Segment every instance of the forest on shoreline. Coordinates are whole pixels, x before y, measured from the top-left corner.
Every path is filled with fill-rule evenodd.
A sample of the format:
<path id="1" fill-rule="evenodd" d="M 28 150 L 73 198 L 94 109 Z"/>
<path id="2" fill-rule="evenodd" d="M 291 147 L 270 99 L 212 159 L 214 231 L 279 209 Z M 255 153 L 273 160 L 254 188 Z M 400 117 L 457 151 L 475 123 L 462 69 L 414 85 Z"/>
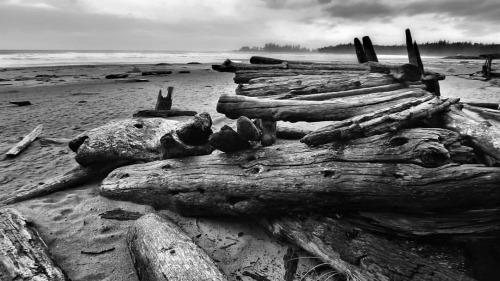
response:
<path id="1" fill-rule="evenodd" d="M 481 54 L 485 54 L 500 53 L 500 44 L 489 44 L 466 42 L 451 42 L 444 40 L 440 40 L 436 42 L 430 42 L 419 44 L 419 50 L 422 55 L 428 55 L 451 56 L 457 55 L 468 56 L 477 56 Z M 308 52 L 350 54 L 354 52 L 354 44 L 352 43 L 323 47 L 316 49 L 310 49 L 296 45 L 289 45 L 291 44 L 282 45 L 274 43 L 267 43 L 262 47 L 250 47 L 246 46 L 239 49 L 239 51 L 246 52 L 299 52 L 301 53 Z M 377 54 L 403 55 L 407 53 L 406 45 L 374 45 L 374 48 Z"/>

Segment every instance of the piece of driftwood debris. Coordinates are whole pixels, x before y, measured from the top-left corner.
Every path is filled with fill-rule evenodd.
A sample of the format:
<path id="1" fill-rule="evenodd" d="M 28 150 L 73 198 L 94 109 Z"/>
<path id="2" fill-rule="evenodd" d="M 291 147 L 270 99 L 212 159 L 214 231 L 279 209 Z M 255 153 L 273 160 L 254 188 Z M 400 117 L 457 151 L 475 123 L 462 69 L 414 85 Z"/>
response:
<path id="1" fill-rule="evenodd" d="M 405 31 L 406 39 L 406 44 L 408 57 L 409 63 L 414 65 L 418 67 L 418 63 L 414 47 L 414 41 L 413 41 L 410 29 L 406 29 Z"/>
<path id="2" fill-rule="evenodd" d="M 357 74 L 346 74 L 330 76 L 331 75 L 304 75 L 288 77 L 275 77 L 259 78 L 251 80 L 248 85 L 239 85 L 236 90 L 236 94 L 251 97 L 261 97 L 277 95 L 304 95 L 342 91 L 386 85 L 396 83 L 395 79 L 390 74 L 374 73 L 366 73 L 361 75 Z"/>
<path id="3" fill-rule="evenodd" d="M 284 266 L 285 272 L 284 277 L 284 281 L 293 281 L 295 278 L 295 274 L 297 271 L 299 259 L 299 255 L 297 250 L 296 249 L 292 247 L 288 247 L 286 253 L 283 257 Z"/>
<path id="4" fill-rule="evenodd" d="M 337 70 L 318 70 L 286 69 L 272 69 L 270 70 L 240 70 L 235 72 L 234 82 L 238 84 L 248 84 L 250 80 L 258 78 L 273 77 L 293 76 L 304 75 L 337 75 L 345 73 L 353 73 L 355 72 L 361 74 L 367 71 L 359 71 Z"/>
<path id="5" fill-rule="evenodd" d="M 369 281 L 406 280 L 445 280 L 454 281 L 459 280 L 468 281 L 476 280 L 464 273 L 465 263 L 465 251 L 456 245 L 433 246 L 428 244 L 417 243 L 406 239 L 389 239 L 370 233 L 341 220 L 324 217 L 314 217 L 300 218 L 282 217 L 270 219 L 259 219 L 260 223 L 273 234 L 301 247 L 312 255 L 319 258 L 325 263 L 331 266 L 349 280 Z"/>
<path id="6" fill-rule="evenodd" d="M 116 209 L 110 210 L 99 214 L 100 217 L 104 219 L 109 219 L 122 221 L 131 220 L 136 220 L 143 216 L 144 214 L 137 212 L 129 211 L 118 208 Z"/>
<path id="7" fill-rule="evenodd" d="M 288 127 L 278 126 L 277 125 L 276 136 L 277 138 L 282 139 L 292 139 L 290 140 L 300 139 L 306 135 L 312 132 L 312 130 L 301 129 Z"/>
<path id="8" fill-rule="evenodd" d="M 81 166 L 88 166 L 95 163 L 109 163 L 122 160 L 131 162 L 138 161 L 150 161 L 162 159 L 162 149 L 160 141 L 161 137 L 175 129 L 179 122 L 160 118 L 148 118 L 146 119 L 129 119 L 114 121 L 100 127 L 86 131 L 75 137 L 69 144 L 70 149 L 76 153 L 75 159 Z"/>
<path id="9" fill-rule="evenodd" d="M 330 142 L 351 139 L 365 136 L 369 136 L 397 130 L 408 126 L 423 119 L 429 118 L 435 114 L 445 111 L 453 104 L 457 103 L 459 99 L 443 100 L 426 96 L 422 98 L 407 101 L 366 114 L 357 116 L 343 121 L 337 122 L 319 129 L 305 136 L 301 141 L 309 145 L 318 145 Z"/>
<path id="10" fill-rule="evenodd" d="M 44 145 L 47 144 L 66 145 L 68 145 L 71 140 L 72 139 L 60 138 L 53 138 L 49 137 L 40 136 L 36 138 L 38 139 L 37 140 Z"/>
<path id="11" fill-rule="evenodd" d="M 492 119 L 499 121 L 500 121 L 500 110 L 496 109 L 492 109 L 480 107 L 472 106 L 473 105 L 463 104 L 464 108 L 477 113 L 483 117 L 485 118 Z"/>
<path id="12" fill-rule="evenodd" d="M 378 93 L 319 101 L 285 100 L 261 99 L 249 97 L 230 95 L 224 95 L 220 96 L 217 106 L 217 112 L 225 114 L 229 119 L 236 119 L 243 115 L 249 118 L 262 119 L 277 121 L 291 121 L 289 122 L 304 121 L 312 122 L 319 121 L 337 121 L 373 112 L 401 103 L 414 100 L 430 94 L 426 91 L 421 89 L 407 89 L 406 91 Z"/>
<path id="13" fill-rule="evenodd" d="M 251 145 L 248 141 L 239 136 L 239 134 L 230 127 L 225 124 L 220 130 L 220 131 L 215 133 L 210 136 L 209 140 L 209 144 L 213 147 L 221 151 L 226 152 L 233 152 L 249 148 Z"/>
<path id="14" fill-rule="evenodd" d="M 463 104 L 477 107 L 481 107 L 496 110 L 500 110 L 500 104 L 498 103 L 487 103 L 471 102 L 467 102 Z"/>
<path id="15" fill-rule="evenodd" d="M 187 144 L 183 141 L 180 138 L 176 131 L 173 131 L 161 137 L 160 142 L 161 142 L 163 159 L 178 158 L 190 156 L 194 156 L 205 155 L 211 154 L 215 148 L 210 144 L 208 140 L 205 140 L 205 143 L 201 143 L 194 145 Z"/>
<path id="16" fill-rule="evenodd" d="M 147 79 L 134 78 L 130 78 L 128 79 L 123 79 L 115 80 L 115 82 L 124 83 L 138 83 L 151 82 Z"/>
<path id="17" fill-rule="evenodd" d="M 240 116 L 238 119 L 236 124 L 237 128 L 237 132 L 240 137 L 248 141 L 257 141 L 261 140 L 262 135 L 262 131 L 248 118 L 245 116 Z"/>
<path id="18" fill-rule="evenodd" d="M 198 113 L 196 111 L 178 110 L 172 109 L 170 110 L 140 110 L 133 114 L 133 117 L 150 118 L 165 118 L 179 116 L 194 116 Z"/>
<path id="19" fill-rule="evenodd" d="M 43 125 L 38 125 L 36 128 L 27 135 L 18 143 L 5 154 L 9 157 L 13 157 L 17 156 L 20 152 L 29 146 L 41 133 L 43 129 Z"/>
<path id="20" fill-rule="evenodd" d="M 378 62 L 378 59 L 374 49 L 373 45 L 369 36 L 365 36 L 362 38 L 363 48 L 364 49 L 367 59 L 367 61 L 372 62 Z"/>
<path id="21" fill-rule="evenodd" d="M 61 281 L 69 280 L 65 274 L 58 266 L 50 255 L 48 248 L 31 222 L 29 222 L 19 211 L 9 208 L 4 208 L 0 210 L 0 279 L 5 281 L 24 280 L 42 280 Z"/>
<path id="22" fill-rule="evenodd" d="M 165 97 L 162 96 L 162 92 L 160 89 L 159 91 L 156 104 L 155 107 L 155 111 L 162 110 L 171 110 L 172 102 L 173 87 L 168 87 L 167 90 L 167 96 Z"/>
<path id="23" fill-rule="evenodd" d="M 442 118 L 444 122 L 444 127 L 459 133 L 473 143 L 473 146 L 485 154 L 490 156 L 500 162 L 500 129 L 486 121 L 480 122 L 474 120 L 469 117 L 460 110 L 452 106 L 450 110 L 443 113 Z"/>
<path id="24" fill-rule="evenodd" d="M 126 78 L 130 75 L 128 74 L 110 74 L 105 76 L 105 79 L 117 79 Z"/>
<path id="25" fill-rule="evenodd" d="M 255 122 L 256 127 L 261 131 L 261 145 L 264 146 L 268 146 L 273 145 L 276 141 L 277 136 L 276 135 L 277 125 L 276 121 L 272 120 L 264 119 L 256 119 Z"/>
<path id="26" fill-rule="evenodd" d="M 228 280 L 217 266 L 204 251 L 199 247 L 176 225 L 171 221 L 154 214 L 147 214 L 135 222 L 129 229 L 127 236 L 127 241 L 129 252 L 140 280 L 159 281 L 206 280 L 221 281 Z"/>
<path id="27" fill-rule="evenodd" d="M 143 76 L 154 76 L 167 75 L 172 74 L 172 71 L 168 70 L 154 70 L 152 71 L 144 71 L 140 74 Z"/>
<path id="28" fill-rule="evenodd" d="M 123 200 L 171 209 L 184 215 L 227 215 L 292 213 L 312 210 L 331 213 L 337 210 L 349 210 L 386 212 L 391 211 L 416 213 L 426 211 L 451 210 L 467 210 L 475 208 L 488 208 L 497 206 L 500 199 L 498 184 L 500 177 L 500 169 L 478 165 L 463 165 L 451 164 L 435 168 L 426 168 L 414 164 L 351 162 L 336 162 L 334 153 L 325 148 L 311 148 L 297 144 L 289 146 L 273 146 L 224 154 L 215 154 L 188 159 L 174 159 L 127 166 L 114 170 L 100 185 L 100 194 L 111 199 Z"/>
<path id="29" fill-rule="evenodd" d="M 109 163 L 102 165 L 95 165 L 87 167 L 83 167 L 79 166 L 70 170 L 62 175 L 51 178 L 39 183 L 28 185 L 19 190 L 13 195 L 9 195 L 0 197 L 0 206 L 27 200 L 34 198 L 44 196 L 59 191 L 78 186 L 92 180 L 96 180 L 104 178 L 107 174 L 116 168 L 130 163 L 131 162 L 117 161 L 115 162 Z"/>
<path id="30" fill-rule="evenodd" d="M 246 276 L 251 278 L 256 281 L 272 281 L 264 275 L 260 273 L 254 271 L 250 271 L 246 270 L 242 272 L 242 276 Z"/>
<path id="31" fill-rule="evenodd" d="M 484 209 L 470 210 L 462 212 L 444 213 L 433 213 L 433 212 L 418 214 L 385 213 L 373 212 L 362 212 L 343 216 L 342 219 L 351 223 L 357 227 L 394 236 L 431 239 L 438 241 L 442 240 L 465 241 L 473 241 L 479 239 L 487 239 L 495 237 L 500 230 L 500 209 L 496 208 Z"/>
<path id="32" fill-rule="evenodd" d="M 393 84 L 357 89 L 343 91 L 323 93 L 306 95 L 294 95 L 296 96 L 291 95 L 289 99 L 296 100 L 326 100 L 336 98 L 346 97 L 353 96 L 369 94 L 376 93 L 388 92 L 399 93 L 395 91 L 404 92 L 410 85 L 407 83 L 393 83 Z M 424 89 L 422 86 L 419 88 Z"/>
<path id="33" fill-rule="evenodd" d="M 212 124 L 211 116 L 208 113 L 205 112 L 198 114 L 189 120 L 185 122 L 178 124 L 175 131 L 181 141 L 189 145 L 202 145 L 206 144 L 210 136 L 213 132 L 211 128 Z"/>
<path id="34" fill-rule="evenodd" d="M 281 64 L 255 64 L 235 63 L 228 59 L 220 65 L 212 65 L 212 69 L 222 72 L 235 72 L 239 70 L 256 70 L 260 71 L 264 70 L 287 69 L 315 70 L 335 70 L 358 71 L 369 71 L 370 68 L 368 66 L 361 64 L 351 64 L 329 63 L 315 63 L 311 64 L 291 63 L 285 62 Z"/>
<path id="35" fill-rule="evenodd" d="M 394 79 L 398 81 L 403 82 L 407 81 L 412 82 L 420 81 L 421 77 L 422 77 L 422 73 L 417 66 L 410 64 L 401 64 L 403 65 L 395 64 L 396 65 L 388 64 L 383 64 L 376 62 L 368 62 L 372 72 L 387 73 L 391 75 Z"/>
<path id="36" fill-rule="evenodd" d="M 12 101 L 8 103 L 13 104 L 19 106 L 26 106 L 31 105 L 31 102 L 29 101 L 13 101 L 12 103 Z"/>
<path id="37" fill-rule="evenodd" d="M 109 248 L 100 250 L 92 250 L 94 251 L 88 250 L 81 250 L 81 254 L 94 255 L 99 255 L 110 252 L 115 250 L 115 247 L 113 247 Z"/>
<path id="38" fill-rule="evenodd" d="M 368 61 L 367 57 L 362 44 L 360 40 L 357 38 L 355 38 L 354 41 L 355 52 L 357 57 L 358 63 L 364 63 Z"/>

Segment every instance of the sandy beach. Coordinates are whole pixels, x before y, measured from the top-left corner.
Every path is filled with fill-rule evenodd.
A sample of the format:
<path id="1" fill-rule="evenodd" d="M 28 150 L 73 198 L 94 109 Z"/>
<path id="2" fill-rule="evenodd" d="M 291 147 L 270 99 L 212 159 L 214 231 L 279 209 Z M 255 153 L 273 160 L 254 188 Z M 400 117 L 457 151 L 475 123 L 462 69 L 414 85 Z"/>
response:
<path id="1" fill-rule="evenodd" d="M 112 120 L 130 118 L 137 110 L 154 109 L 159 89 L 165 91 L 168 86 L 174 87 L 172 108 L 210 113 L 214 122 L 214 131 L 218 131 L 221 126 L 235 122 L 216 112 L 217 100 L 221 94 L 234 94 L 233 74 L 213 71 L 210 64 L 170 64 L 164 65 L 123 65 L 65 66 L 0 69 L 0 150 L 2 154 L 0 164 L 0 196 L 8 196 L 29 185 L 41 183 L 50 178 L 61 174 L 77 165 L 65 141 L 86 130 L 98 127 Z M 154 211 L 153 207 L 125 202 L 113 201 L 98 195 L 98 180 L 82 186 L 11 205 L 28 217 L 34 224 L 47 244 L 55 260 L 73 281 L 84 280 L 138 280 L 125 243 L 126 232 L 132 221 L 122 221 L 103 219 L 98 214 L 118 208 L 143 214 Z M 247 276 L 244 272 L 255 272 L 272 280 L 282 280 L 284 273 L 284 257 L 290 245 L 273 238 L 251 221 L 237 218 L 184 218 L 172 212 L 161 210 L 161 214 L 171 218 L 200 246 L 205 250 L 231 280 L 256 280 Z M 427 69 L 450 75 L 440 83 L 443 97 L 458 97 L 465 102 L 491 102 L 500 103 L 500 88 L 485 82 L 460 78 L 456 74 L 469 74 L 479 70 L 483 61 L 462 62 L 431 64 Z M 17 157 L 11 159 L 3 156 L 11 147 L 39 124 L 44 124 L 41 140 L 35 141 Z M 297 281 L 319 262 L 302 251 L 297 276 Z M 171 70 L 173 74 L 161 76 L 141 76 L 141 72 L 131 72 L 135 66 L 141 70 Z M 105 75 L 130 72 L 127 79 L 104 79 Z M 12 101 L 30 101 L 32 105 L 21 107 L 8 103 Z M 145 78 L 150 82 L 128 82 L 130 78 Z M 316 280 L 319 274 L 312 273 L 302 280 Z M 44 138 L 63 139 L 61 142 L 43 142 Z M 175 117 L 174 120 L 186 121 L 189 117 Z M 86 254 L 81 252 L 105 252 L 101 254 Z"/>

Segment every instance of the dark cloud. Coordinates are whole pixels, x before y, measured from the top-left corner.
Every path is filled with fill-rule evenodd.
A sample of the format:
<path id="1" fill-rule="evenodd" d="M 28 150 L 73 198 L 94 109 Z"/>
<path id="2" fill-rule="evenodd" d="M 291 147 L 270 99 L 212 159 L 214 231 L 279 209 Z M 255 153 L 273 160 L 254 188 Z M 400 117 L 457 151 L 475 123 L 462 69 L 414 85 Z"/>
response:
<path id="1" fill-rule="evenodd" d="M 363 1 L 364 2 L 356 1 L 343 1 L 333 3 L 327 7 L 323 8 L 323 12 L 330 17 L 346 19 L 355 20 L 368 20 L 372 19 L 379 18 L 389 17 L 395 13 L 394 5 L 387 4 L 377 1 L 373 2 Z"/>

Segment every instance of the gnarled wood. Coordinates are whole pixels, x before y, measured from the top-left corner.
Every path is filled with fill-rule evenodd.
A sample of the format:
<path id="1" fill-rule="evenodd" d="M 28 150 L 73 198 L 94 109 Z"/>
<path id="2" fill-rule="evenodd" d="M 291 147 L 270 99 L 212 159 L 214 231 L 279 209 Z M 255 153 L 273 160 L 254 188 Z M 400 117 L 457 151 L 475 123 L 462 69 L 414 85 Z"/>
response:
<path id="1" fill-rule="evenodd" d="M 191 145 L 201 145 L 206 144 L 210 136 L 213 132 L 211 128 L 212 124 L 211 116 L 205 112 L 197 115 L 185 122 L 178 124 L 175 131 L 180 140 L 186 144 Z"/>
<path id="2" fill-rule="evenodd" d="M 245 115 L 249 118 L 257 118 L 278 121 L 307 121 L 311 122 L 318 121 L 330 121 L 341 120 L 372 112 L 401 103 L 419 98 L 428 95 L 428 92 L 420 89 L 407 89 L 407 91 L 378 93 L 319 101 L 285 100 L 261 99 L 250 97 L 227 95 L 222 95 L 219 99 L 217 106 L 217 112 L 225 114 L 228 118 L 235 119 Z"/>
<path id="3" fill-rule="evenodd" d="M 259 219 L 260 223 L 273 234 L 299 246 L 343 274 L 346 280 L 373 281 L 404 280 L 447 280 L 451 281 L 462 280 L 476 280 L 464 274 L 465 258 L 464 251 L 452 245 L 437 247 L 400 239 L 388 239 L 370 233 L 355 227 L 344 221 L 332 218 L 320 217 L 296 218 L 284 217 L 269 219 Z"/>
<path id="4" fill-rule="evenodd" d="M 172 222 L 155 214 L 148 214 L 137 220 L 130 228 L 127 235 L 127 240 L 129 251 L 135 267 L 137 274 L 141 280 L 157 281 L 211 280 L 218 281 L 228 280 L 206 253 L 200 248 L 176 225 Z"/>
<path id="5" fill-rule="evenodd" d="M 64 281 L 69 280 L 66 276 L 64 272 L 60 269 L 52 258 L 47 247 L 47 246 L 31 223 L 18 211 L 13 209 L 4 208 L 0 210 L 0 279 L 6 281 L 26 281 L 30 280 Z"/>
<path id="6" fill-rule="evenodd" d="M 208 138 L 204 143 L 200 143 L 196 145 L 187 144 L 181 140 L 177 132 L 173 131 L 166 134 L 160 139 L 161 145 L 163 149 L 162 151 L 163 159 L 180 158 L 189 156 L 193 156 L 206 155 L 210 154 L 215 150 L 208 142 Z"/>
<path id="7" fill-rule="evenodd" d="M 19 153 L 30 145 L 41 133 L 43 129 L 43 125 L 38 125 L 36 128 L 27 135 L 18 143 L 5 154 L 9 157 L 14 157 L 19 154 Z"/>
<path id="8" fill-rule="evenodd" d="M 173 159 L 123 167 L 115 170 L 100 185 L 100 194 L 105 197 L 172 209 L 184 215 L 218 215 L 271 214 L 301 212 L 312 210 L 331 213 L 337 210 L 375 211 L 380 212 L 392 211 L 417 213 L 425 211 L 450 210 L 464 210 L 481 207 L 486 208 L 500 205 L 500 191 L 498 184 L 500 177 L 500 169 L 474 165 L 447 165 L 436 168 L 425 168 L 412 164 L 349 162 L 334 162 L 335 154 L 327 149 L 312 149 L 305 146 L 295 144 L 290 146 L 276 146 L 235 152 L 230 154 L 215 154 L 193 158 Z"/>
<path id="9" fill-rule="evenodd" d="M 449 111 L 443 113 L 442 116 L 445 128 L 455 131 L 459 133 L 473 143 L 474 147 L 480 150 L 485 154 L 490 156 L 500 162 L 500 130 L 498 127 L 494 126 L 487 122 L 479 122 L 472 119 L 456 108 L 452 107 Z"/>
<path id="10" fill-rule="evenodd" d="M 209 144 L 213 147 L 221 151 L 226 152 L 232 152 L 249 148 L 251 146 L 248 140 L 244 139 L 235 131 L 231 127 L 224 125 L 220 130 L 220 131 L 215 133 L 210 136 L 209 140 Z"/>
<path id="11" fill-rule="evenodd" d="M 157 101 L 155 108 L 155 110 L 170 110 L 172 105 L 172 99 L 173 87 L 168 87 L 167 90 L 168 92 L 166 97 L 163 97 L 162 95 L 162 91 L 160 90 L 158 94 Z"/>
<path id="12" fill-rule="evenodd" d="M 305 136 L 301 141 L 309 145 L 319 145 L 334 141 L 346 140 L 366 136 L 370 136 L 387 132 L 395 131 L 408 126 L 422 119 L 428 118 L 449 108 L 452 104 L 457 103 L 460 99 L 444 100 L 437 98 L 422 97 L 422 98 L 402 102 L 392 106 L 385 107 L 377 111 L 347 119 L 319 129 Z"/>

